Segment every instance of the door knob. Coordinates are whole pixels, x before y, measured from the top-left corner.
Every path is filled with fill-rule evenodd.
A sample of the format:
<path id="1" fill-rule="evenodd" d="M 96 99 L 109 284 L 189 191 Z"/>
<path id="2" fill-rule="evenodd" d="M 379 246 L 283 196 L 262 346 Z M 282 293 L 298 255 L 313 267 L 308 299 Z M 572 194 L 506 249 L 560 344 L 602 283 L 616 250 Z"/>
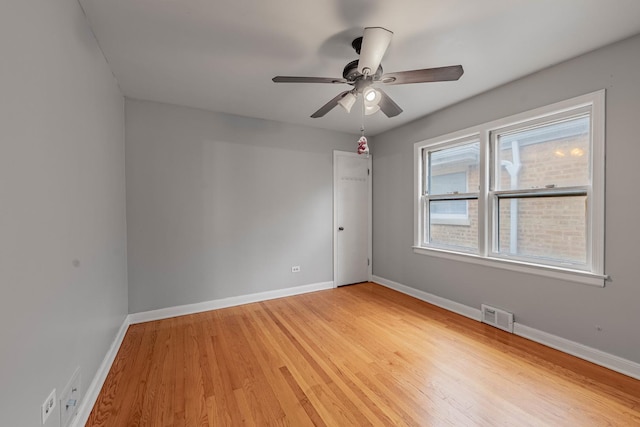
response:
<path id="1" fill-rule="evenodd" d="M 343 231 L 344 229 L 344 227 L 340 227 L 339 226 L 338 231 Z"/>

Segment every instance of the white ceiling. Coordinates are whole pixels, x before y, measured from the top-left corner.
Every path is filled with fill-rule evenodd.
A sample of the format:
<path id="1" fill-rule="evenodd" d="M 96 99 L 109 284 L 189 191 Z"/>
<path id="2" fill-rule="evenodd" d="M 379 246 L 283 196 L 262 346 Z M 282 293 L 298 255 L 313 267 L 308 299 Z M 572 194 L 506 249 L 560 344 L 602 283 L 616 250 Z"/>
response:
<path id="1" fill-rule="evenodd" d="M 124 94 L 129 97 L 354 133 L 360 132 L 361 112 L 355 107 L 349 115 L 339 106 L 322 118 L 314 119 L 308 117 L 330 99 L 350 86 L 334 84 L 275 84 L 270 79 L 277 75 L 341 77 L 344 65 L 358 57 L 350 45 L 366 26 L 384 26 L 395 33 L 382 65 L 387 72 L 461 64 L 466 72 L 459 81 L 391 86 L 384 89 L 405 111 L 391 120 L 381 113 L 366 117 L 367 134 L 374 135 L 538 70 L 640 32 L 640 0 L 321 0 L 79 0 Z"/>

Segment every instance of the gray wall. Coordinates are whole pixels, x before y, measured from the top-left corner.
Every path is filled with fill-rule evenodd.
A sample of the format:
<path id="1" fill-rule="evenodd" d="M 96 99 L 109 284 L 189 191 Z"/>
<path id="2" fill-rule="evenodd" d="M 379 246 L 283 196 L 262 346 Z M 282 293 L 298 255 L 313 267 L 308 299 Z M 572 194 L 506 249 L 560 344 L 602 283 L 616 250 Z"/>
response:
<path id="1" fill-rule="evenodd" d="M 132 313 L 333 280 L 332 257 L 332 150 L 337 149 L 355 151 L 358 136 L 150 102 L 126 100 L 126 154 L 129 278 L 129 309 Z M 290 273 L 293 265 L 301 265 L 301 273 Z"/>
<path id="2" fill-rule="evenodd" d="M 640 263 L 637 256 L 640 243 L 640 204 L 633 191 L 639 179 L 640 140 L 637 126 L 640 108 L 640 35 L 547 69 L 478 96 L 392 131 L 377 136 L 374 145 L 374 254 L 373 271 L 375 275 L 479 309 L 481 303 L 489 303 L 513 311 L 518 322 L 640 363 L 640 338 L 637 330 L 640 323 Z M 601 288 L 426 256 L 413 253 L 413 143 L 433 137 L 597 90 L 606 88 L 606 151 L 606 271 L 613 279 Z M 603 330 L 598 332 L 595 325 L 600 325 Z"/>
<path id="3" fill-rule="evenodd" d="M 78 365 L 81 369 L 83 391 L 93 378 L 127 313 L 125 177 L 124 172 L 124 100 L 76 0 L 37 1 L 29 0 L 3 0 L 0 5 L 0 190 L 0 425 L 5 426 L 41 426 L 40 407 L 54 386 L 60 393 Z M 59 425 L 58 406 L 45 425 Z"/>

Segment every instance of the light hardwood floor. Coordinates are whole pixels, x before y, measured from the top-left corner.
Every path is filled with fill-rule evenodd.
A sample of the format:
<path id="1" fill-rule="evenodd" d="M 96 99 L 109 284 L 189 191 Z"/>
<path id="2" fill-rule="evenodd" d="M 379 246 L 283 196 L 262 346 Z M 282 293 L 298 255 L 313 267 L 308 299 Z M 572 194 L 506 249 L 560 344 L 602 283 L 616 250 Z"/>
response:
<path id="1" fill-rule="evenodd" d="M 375 284 L 363 284 L 136 325 L 130 327 L 90 417 L 87 426 L 264 426 L 268 425 L 315 426 L 403 425 L 426 426 L 640 426 L 640 381 L 625 376 L 455 314 Z"/>

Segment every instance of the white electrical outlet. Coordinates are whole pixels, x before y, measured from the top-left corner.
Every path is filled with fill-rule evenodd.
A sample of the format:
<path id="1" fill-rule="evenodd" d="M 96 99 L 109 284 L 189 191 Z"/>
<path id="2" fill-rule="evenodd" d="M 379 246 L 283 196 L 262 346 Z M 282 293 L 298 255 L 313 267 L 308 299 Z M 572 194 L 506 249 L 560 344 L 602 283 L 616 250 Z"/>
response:
<path id="1" fill-rule="evenodd" d="M 75 371 L 66 387 L 60 395 L 60 427 L 68 427 L 77 413 L 80 401 L 81 392 L 80 391 L 80 383 L 81 381 L 80 372 L 79 366 Z"/>
<path id="2" fill-rule="evenodd" d="M 42 405 L 42 424 L 44 425 L 56 406 L 56 389 L 53 390 Z"/>
<path id="3" fill-rule="evenodd" d="M 291 272 L 293 273 L 297 273 L 301 271 L 301 270 L 300 266 L 294 266 L 291 268 Z"/>

